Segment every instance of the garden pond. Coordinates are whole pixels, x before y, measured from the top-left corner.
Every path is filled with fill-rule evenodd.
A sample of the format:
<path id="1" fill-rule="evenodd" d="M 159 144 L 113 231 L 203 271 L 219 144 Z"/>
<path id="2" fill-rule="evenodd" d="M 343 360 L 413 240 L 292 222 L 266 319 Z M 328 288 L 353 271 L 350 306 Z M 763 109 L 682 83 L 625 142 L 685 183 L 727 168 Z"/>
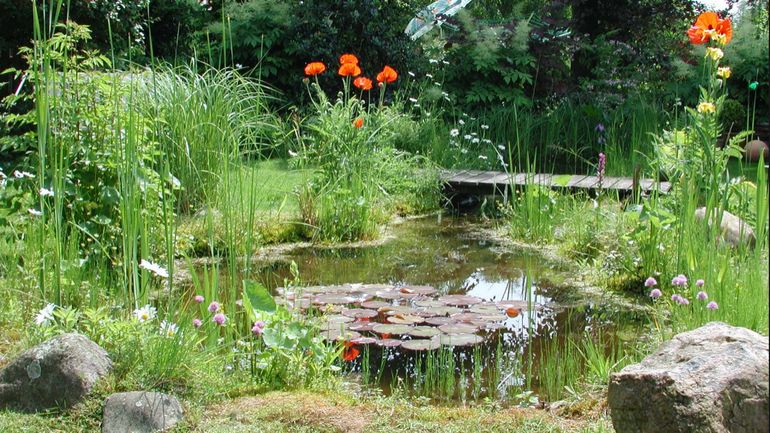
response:
<path id="1" fill-rule="evenodd" d="M 611 295 L 574 283 L 572 266 L 547 257 L 535 249 L 513 245 L 498 236 L 491 224 L 471 217 L 437 215 L 393 223 L 382 242 L 349 246 L 309 246 L 305 244 L 282 250 L 278 257 L 257 261 L 255 278 L 274 293 L 277 302 L 317 317 L 324 338 L 342 343 L 342 367 L 361 382 L 390 394 L 401 387 L 411 393 L 442 399 L 502 398 L 531 390 L 547 395 L 551 374 L 561 375 L 565 354 L 571 354 L 572 368 L 583 369 L 590 360 L 585 348 L 586 339 L 611 359 L 620 346 L 637 338 L 645 321 L 639 310 L 616 303 Z M 302 283 L 282 287 L 296 278 L 291 271 L 295 264 Z"/>

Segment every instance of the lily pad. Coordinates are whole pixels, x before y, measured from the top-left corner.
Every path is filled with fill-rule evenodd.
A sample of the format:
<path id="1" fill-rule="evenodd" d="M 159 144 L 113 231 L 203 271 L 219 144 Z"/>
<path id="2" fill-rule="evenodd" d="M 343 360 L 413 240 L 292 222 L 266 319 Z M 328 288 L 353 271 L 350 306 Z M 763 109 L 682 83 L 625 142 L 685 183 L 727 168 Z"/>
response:
<path id="1" fill-rule="evenodd" d="M 470 334 L 478 331 L 478 327 L 473 325 L 460 323 L 451 324 L 441 325 L 438 327 L 443 333 L 448 334 Z"/>
<path id="2" fill-rule="evenodd" d="M 449 317 L 430 317 L 425 319 L 425 323 L 432 325 L 437 326 L 448 324 L 456 323 L 456 322 L 453 318 Z"/>
<path id="3" fill-rule="evenodd" d="M 386 347 L 396 347 L 401 346 L 402 342 L 401 340 L 391 339 L 381 339 L 376 342 L 377 346 Z"/>
<path id="4" fill-rule="evenodd" d="M 322 317 L 324 318 L 321 319 L 326 322 L 333 323 L 349 323 L 354 321 L 355 320 L 351 317 L 338 315 L 330 315 Z"/>
<path id="5" fill-rule="evenodd" d="M 373 327 L 378 324 L 375 322 L 370 322 L 355 322 L 348 324 L 350 330 L 358 332 L 369 332 L 373 331 Z"/>
<path id="6" fill-rule="evenodd" d="M 401 335 L 406 335 L 411 330 L 411 326 L 400 324 L 378 324 L 373 327 L 373 332 L 380 334 Z"/>
<path id="7" fill-rule="evenodd" d="M 437 299 L 447 305 L 454 306 L 468 306 L 477 304 L 483 302 L 481 298 L 465 295 L 446 295 Z"/>
<path id="8" fill-rule="evenodd" d="M 391 300 L 401 299 L 405 299 L 405 295 L 396 290 L 390 289 L 392 290 L 380 290 L 375 293 L 375 296 L 379 298 Z"/>
<path id="9" fill-rule="evenodd" d="M 348 330 L 344 330 L 340 331 L 339 329 L 331 329 L 323 331 L 319 334 L 324 340 L 348 340 L 355 339 L 361 337 L 361 334 L 357 332 Z"/>
<path id="10" fill-rule="evenodd" d="M 434 327 L 430 326 L 414 326 L 407 334 L 413 337 L 426 338 L 433 337 L 442 333 L 440 330 Z"/>
<path id="11" fill-rule="evenodd" d="M 421 300 L 418 300 L 414 301 L 414 305 L 418 307 L 445 307 L 443 306 L 447 305 L 440 301 L 433 299 L 425 299 Z"/>
<path id="12" fill-rule="evenodd" d="M 415 314 L 417 310 L 408 306 L 390 305 L 392 306 L 383 307 L 377 310 L 379 312 L 384 313 L 388 315 L 403 314 Z"/>
<path id="13" fill-rule="evenodd" d="M 430 307 L 424 309 L 431 312 L 435 316 L 448 316 L 460 313 L 464 311 L 460 308 L 448 306 L 444 306 L 442 307 Z"/>
<path id="14" fill-rule="evenodd" d="M 439 348 L 441 344 L 439 338 L 432 338 L 430 339 L 416 339 L 402 342 L 401 347 L 407 350 L 418 351 L 425 351 L 434 350 Z"/>
<path id="15" fill-rule="evenodd" d="M 352 339 L 351 338 L 350 343 L 357 345 L 366 345 L 373 344 L 378 342 L 378 339 L 369 337 L 360 337 L 358 338 Z"/>
<path id="16" fill-rule="evenodd" d="M 323 294 L 319 295 L 314 298 L 313 303 L 319 305 L 334 304 L 338 305 L 353 304 L 363 302 L 371 299 L 371 295 L 363 294 L 358 295 L 360 296 L 353 296 L 349 294 L 337 294 L 334 293 L 330 294 Z"/>
<path id="17" fill-rule="evenodd" d="M 440 344 L 448 346 L 468 346 L 478 344 L 484 341 L 483 337 L 473 334 L 456 334 L 446 335 L 446 334 L 439 337 Z"/>
<path id="18" fill-rule="evenodd" d="M 386 318 L 387 323 L 408 325 L 422 323 L 425 321 L 425 318 L 419 316 L 402 314 L 399 313 Z"/>
<path id="19" fill-rule="evenodd" d="M 370 300 L 372 301 L 366 301 L 361 303 L 361 307 L 371 309 L 376 309 L 388 307 L 393 306 L 390 303 L 382 301 Z"/>
<path id="20" fill-rule="evenodd" d="M 494 304 L 489 304 L 485 303 L 483 304 L 475 305 L 469 308 L 469 312 L 476 313 L 482 315 L 491 315 L 500 314 L 502 308 Z"/>
<path id="21" fill-rule="evenodd" d="M 351 317 L 357 319 L 369 319 L 378 316 L 378 312 L 374 310 L 368 309 L 361 309 L 355 308 L 357 309 L 349 309 L 343 310 L 341 314 L 344 316 Z"/>
<path id="22" fill-rule="evenodd" d="M 411 285 L 400 288 L 403 289 L 407 289 L 409 292 L 425 296 L 433 295 L 437 293 L 436 289 L 430 286 Z"/>

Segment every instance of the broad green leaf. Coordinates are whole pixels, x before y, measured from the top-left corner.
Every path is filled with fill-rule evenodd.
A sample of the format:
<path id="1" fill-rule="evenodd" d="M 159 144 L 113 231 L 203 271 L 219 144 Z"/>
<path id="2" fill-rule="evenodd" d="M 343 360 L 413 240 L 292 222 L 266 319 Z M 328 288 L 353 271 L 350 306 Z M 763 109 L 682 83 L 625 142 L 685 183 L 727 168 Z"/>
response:
<path id="1" fill-rule="evenodd" d="M 276 309 L 276 305 L 275 301 L 267 288 L 260 284 L 252 280 L 243 280 L 243 288 L 245 296 L 248 300 L 251 308 L 257 311 L 268 312 L 274 312 Z"/>

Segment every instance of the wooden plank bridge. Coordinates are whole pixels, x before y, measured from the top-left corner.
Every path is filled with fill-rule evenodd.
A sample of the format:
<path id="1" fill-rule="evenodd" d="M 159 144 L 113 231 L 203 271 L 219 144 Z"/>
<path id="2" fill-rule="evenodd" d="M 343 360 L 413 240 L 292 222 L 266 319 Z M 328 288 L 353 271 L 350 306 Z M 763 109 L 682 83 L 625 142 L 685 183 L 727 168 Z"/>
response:
<path id="1" fill-rule="evenodd" d="M 621 195 L 628 195 L 632 193 L 635 185 L 633 179 L 629 177 L 604 177 L 600 185 L 598 176 L 511 173 L 471 170 L 442 170 L 441 177 L 447 188 L 457 193 L 474 194 L 496 194 L 507 195 L 511 186 L 539 185 L 551 188 L 557 188 L 594 191 L 601 189 L 605 190 L 616 191 Z M 672 185 L 668 182 L 660 182 L 650 179 L 640 179 L 638 187 L 641 192 L 646 193 L 657 191 L 664 194 L 670 191 Z"/>

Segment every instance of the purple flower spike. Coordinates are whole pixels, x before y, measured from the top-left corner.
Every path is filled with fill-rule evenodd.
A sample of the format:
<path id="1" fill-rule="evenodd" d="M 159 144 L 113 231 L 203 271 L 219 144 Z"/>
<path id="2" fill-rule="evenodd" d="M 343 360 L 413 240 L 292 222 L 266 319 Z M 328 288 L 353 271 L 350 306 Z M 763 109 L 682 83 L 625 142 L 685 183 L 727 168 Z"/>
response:
<path id="1" fill-rule="evenodd" d="M 650 292 L 649 296 L 654 299 L 660 298 L 662 296 L 662 292 L 659 289 L 655 288 Z"/>
<path id="2" fill-rule="evenodd" d="M 706 292 L 702 291 L 699 291 L 696 296 L 698 300 L 704 301 L 708 299 L 708 296 Z"/>
<path id="3" fill-rule="evenodd" d="M 706 308 L 710 310 L 715 310 L 719 308 L 718 304 L 716 302 L 712 301 L 707 304 Z"/>
<path id="4" fill-rule="evenodd" d="M 645 287 L 653 287 L 657 285 L 658 284 L 655 278 L 653 277 L 648 277 L 645 282 Z"/>

